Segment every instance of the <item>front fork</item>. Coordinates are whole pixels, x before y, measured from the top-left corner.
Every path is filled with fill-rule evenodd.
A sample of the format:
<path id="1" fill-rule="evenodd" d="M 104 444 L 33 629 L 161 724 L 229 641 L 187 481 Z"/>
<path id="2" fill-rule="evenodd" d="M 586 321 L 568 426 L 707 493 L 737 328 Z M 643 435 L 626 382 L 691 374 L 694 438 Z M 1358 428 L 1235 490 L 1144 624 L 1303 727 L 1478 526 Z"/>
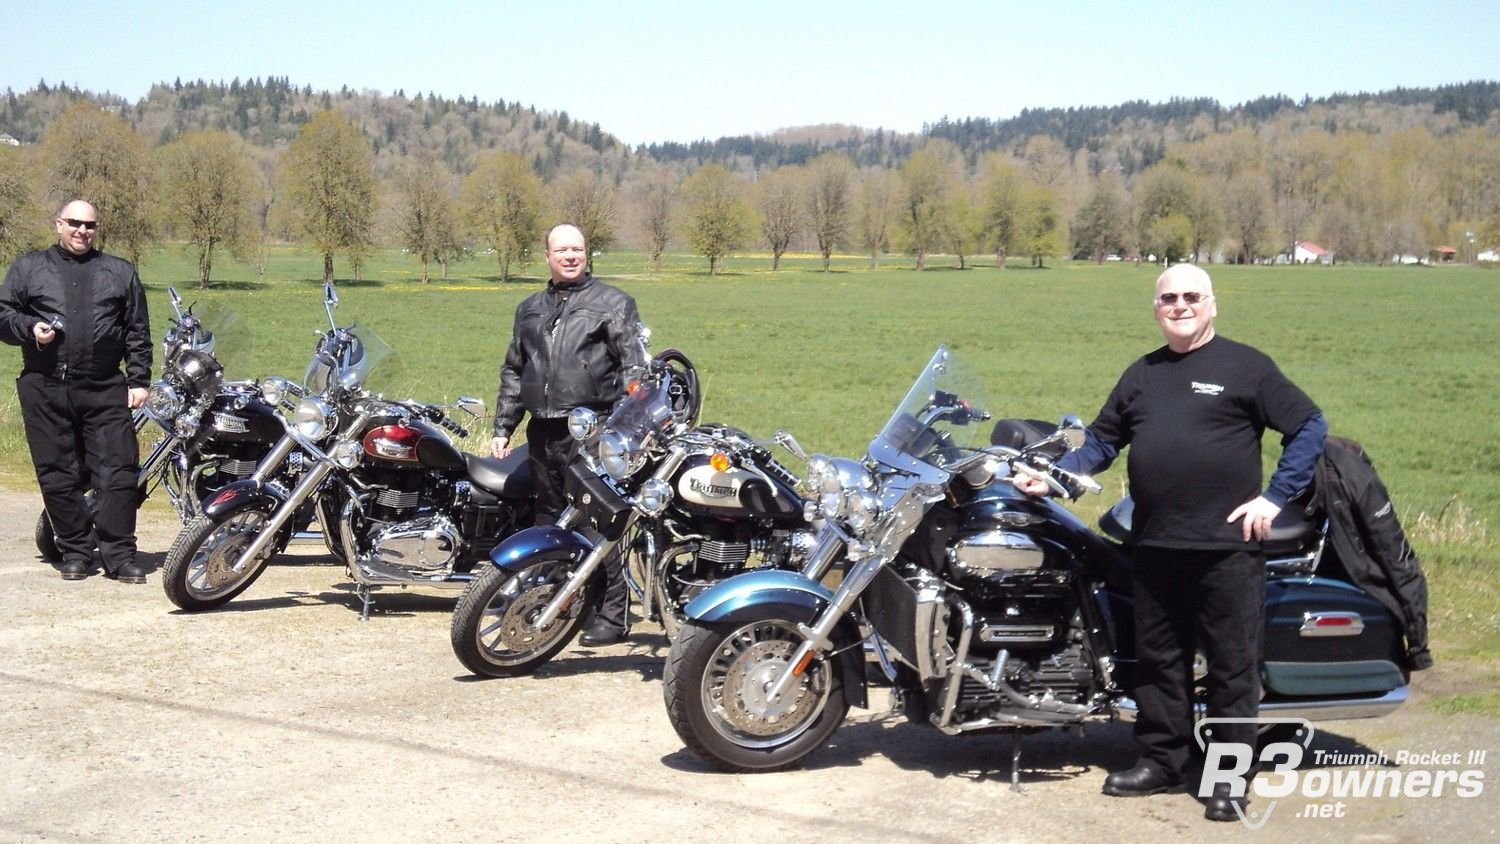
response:
<path id="1" fill-rule="evenodd" d="M 629 534 L 631 528 L 640 515 L 640 509 L 633 507 L 617 539 L 603 541 L 583 560 L 564 585 L 532 623 L 534 629 L 544 629 L 554 623 L 569 606 L 605 558 L 619 546 L 622 538 Z M 669 451 L 651 478 L 665 481 L 673 475 L 686 457 L 686 451 L 676 446 Z M 558 518 L 558 527 L 570 528 L 583 517 L 581 512 L 570 504 Z"/>

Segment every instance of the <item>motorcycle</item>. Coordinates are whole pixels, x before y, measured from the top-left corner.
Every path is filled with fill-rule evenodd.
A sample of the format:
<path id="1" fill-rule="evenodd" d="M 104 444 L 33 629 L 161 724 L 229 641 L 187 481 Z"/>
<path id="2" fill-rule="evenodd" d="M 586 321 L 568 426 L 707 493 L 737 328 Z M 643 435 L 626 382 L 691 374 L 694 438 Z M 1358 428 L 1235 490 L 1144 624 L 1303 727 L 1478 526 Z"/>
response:
<path id="1" fill-rule="evenodd" d="M 137 480 L 142 502 L 158 488 L 163 489 L 180 520 L 185 523 L 197 515 L 201 500 L 223 485 L 248 476 L 280 435 L 280 425 L 263 420 L 267 413 L 274 418 L 276 410 L 263 406 L 255 382 L 225 380 L 222 361 L 250 345 L 243 323 L 233 311 L 213 304 L 196 314 L 192 305 L 185 309 L 176 289 L 168 287 L 169 299 L 175 314 L 163 339 L 163 374 L 150 386 L 146 403 L 131 415 L 137 436 L 154 422 L 162 431 L 140 464 Z M 50 520 L 44 510 L 37 522 L 33 536 L 43 559 L 60 560 Z M 91 507 L 95 496 L 91 489 L 87 495 Z"/>
<path id="2" fill-rule="evenodd" d="M 1026 497 L 1009 481 L 1014 472 L 1043 479 L 1057 495 L 1072 499 L 1100 487 L 1089 478 L 1059 470 L 1054 460 L 1082 444 L 1083 424 L 1071 417 L 1051 433 L 1027 429 L 1020 419 L 997 424 L 995 443 L 982 448 L 982 422 L 990 418 L 962 383 L 962 368 L 941 346 L 860 462 L 812 458 L 807 477 L 820 488 L 821 542 L 838 546 L 848 570 L 835 592 L 820 583 L 822 571 L 748 573 L 700 593 L 686 608 L 687 625 L 672 646 L 664 677 L 664 698 L 671 724 L 688 747 L 715 767 L 732 772 L 775 771 L 796 765 L 820 747 L 841 724 L 850 706 L 867 707 L 866 641 L 891 685 L 893 705 L 910 719 L 951 735 L 980 730 L 1011 731 L 1012 785 L 1018 787 L 1019 737 L 1026 730 L 1077 726 L 1096 719 L 1132 720 L 1133 631 L 1126 504 L 1106 515 L 1107 536 L 1100 537 L 1054 500 Z M 1408 680 L 1401 626 L 1385 606 L 1323 566 L 1320 527 L 1288 507 L 1265 547 L 1268 555 L 1261 716 L 1315 720 L 1387 715 L 1406 699 Z"/>
<path id="3" fill-rule="evenodd" d="M 719 424 L 696 426 L 701 400 L 696 371 L 683 353 L 669 348 L 650 359 L 644 371 L 628 374 L 626 394 L 602 425 L 594 411 L 580 407 L 569 414 L 570 432 L 580 448 L 563 475 L 569 504 L 554 525 L 532 527 L 508 538 L 491 552 L 491 566 L 470 585 L 455 609 L 449 635 L 456 656 L 473 673 L 493 677 L 525 675 L 546 663 L 574 638 L 605 587 L 603 561 L 624 552 L 628 585 L 646 617 L 661 623 L 669 638 L 675 634 L 686 602 L 713 583 L 746 570 L 797 565 L 806 554 L 812 534 L 805 522 L 805 503 L 795 490 L 798 479 L 744 432 Z M 795 440 L 782 436 L 795 454 Z"/>
<path id="4" fill-rule="evenodd" d="M 270 557 L 284 548 L 295 528 L 317 518 L 330 551 L 345 562 L 361 603 L 360 620 L 368 620 L 375 588 L 421 586 L 442 590 L 460 590 L 472 579 L 471 570 L 502 537 L 532 522 L 531 485 L 524 447 L 502 461 L 462 452 L 451 439 L 468 433 L 439 406 L 414 401 L 388 399 L 367 389 L 370 376 L 389 356 L 390 348 L 369 329 L 332 327 L 314 363 L 306 385 L 313 393 L 301 399 L 285 429 L 284 443 L 300 457 L 300 476 L 293 487 L 254 479 L 224 489 L 205 505 L 203 516 L 187 527 L 169 552 L 163 569 L 169 597 L 182 609 L 201 610 L 222 606 L 254 583 Z M 456 407 L 476 419 L 484 414 L 484 403 L 475 398 L 459 397 Z"/>

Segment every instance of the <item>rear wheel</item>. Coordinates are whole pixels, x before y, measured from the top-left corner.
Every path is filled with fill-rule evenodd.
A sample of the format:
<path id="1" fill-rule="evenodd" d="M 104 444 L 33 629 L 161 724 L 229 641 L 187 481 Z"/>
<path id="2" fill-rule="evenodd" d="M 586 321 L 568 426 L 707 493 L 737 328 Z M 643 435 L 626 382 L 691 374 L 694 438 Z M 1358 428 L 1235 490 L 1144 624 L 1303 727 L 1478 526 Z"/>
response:
<path id="1" fill-rule="evenodd" d="M 49 516 L 44 508 L 38 518 L 34 530 L 34 541 L 42 560 L 51 563 L 61 562 L 61 553 L 56 544 L 56 539 Z"/>
<path id="2" fill-rule="evenodd" d="M 537 562 L 515 574 L 492 566 L 470 584 L 456 606 L 450 630 L 451 644 L 461 663 L 475 674 L 496 678 L 529 674 L 547 662 L 573 639 L 598 596 L 598 578 L 591 578 L 551 625 L 535 627 L 535 621 L 574 572 L 573 565 L 564 561 Z"/>
<path id="3" fill-rule="evenodd" d="M 757 618 L 715 625 L 686 624 L 673 643 L 664 674 L 664 696 L 671 724 L 690 749 L 715 767 L 728 772 L 769 772 L 794 767 L 822 745 L 843 721 L 848 709 L 836 663 L 823 658 L 814 659 L 780 699 L 770 699 L 768 689 L 783 673 L 804 640 L 793 622 L 767 614 Z"/>
<path id="4" fill-rule="evenodd" d="M 270 516 L 262 510 L 244 509 L 217 520 L 206 516 L 195 517 L 181 531 L 166 555 L 162 570 L 164 589 L 169 600 L 184 611 L 202 611 L 222 606 L 244 591 L 263 573 L 267 561 L 275 550 L 274 544 L 254 560 L 236 570 L 235 563 L 258 535 Z"/>

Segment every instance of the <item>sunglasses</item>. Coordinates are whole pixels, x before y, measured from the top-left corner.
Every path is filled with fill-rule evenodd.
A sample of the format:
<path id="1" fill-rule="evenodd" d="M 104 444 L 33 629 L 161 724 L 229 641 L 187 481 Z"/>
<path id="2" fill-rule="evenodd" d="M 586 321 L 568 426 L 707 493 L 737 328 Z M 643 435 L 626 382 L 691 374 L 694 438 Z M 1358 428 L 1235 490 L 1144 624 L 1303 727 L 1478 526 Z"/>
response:
<path id="1" fill-rule="evenodd" d="M 60 218 L 61 222 L 75 229 L 81 229 L 91 231 L 96 230 L 98 225 L 97 221 L 91 220 L 81 220 L 69 218 Z"/>
<path id="2" fill-rule="evenodd" d="M 1194 291 L 1189 291 L 1180 294 L 1174 293 L 1164 293 L 1157 296 L 1154 301 L 1158 306 L 1167 307 L 1172 307 L 1177 305 L 1180 296 L 1181 301 L 1184 305 L 1193 306 L 1212 297 L 1212 294 L 1206 294 Z"/>

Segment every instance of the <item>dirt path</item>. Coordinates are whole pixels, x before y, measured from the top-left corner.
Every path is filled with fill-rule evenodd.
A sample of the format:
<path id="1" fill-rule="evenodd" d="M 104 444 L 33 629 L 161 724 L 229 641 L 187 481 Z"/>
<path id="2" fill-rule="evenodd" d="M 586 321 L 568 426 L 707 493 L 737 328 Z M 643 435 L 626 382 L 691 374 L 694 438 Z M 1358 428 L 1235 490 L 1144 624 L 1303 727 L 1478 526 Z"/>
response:
<path id="1" fill-rule="evenodd" d="M 1369 798 L 1348 802 L 1343 819 L 1295 818 L 1305 799 L 1283 799 L 1262 831 L 1201 820 L 1201 807 L 1184 794 L 1121 801 L 1098 794 L 1105 773 L 1134 760 L 1128 730 L 1118 724 L 1029 736 L 1024 745 L 1022 794 L 1008 788 L 1009 740 L 999 736 L 955 738 L 859 710 L 804 770 L 761 776 L 716 775 L 684 749 L 665 718 L 659 684 L 665 643 L 655 628 L 641 624 L 630 643 L 596 651 L 574 647 L 533 678 L 478 682 L 464 675 L 447 642 L 452 599 L 411 593 L 384 593 L 370 622 L 362 624 L 341 566 L 305 553 L 274 567 L 242 598 L 215 614 L 182 615 L 166 601 L 156 573 L 143 588 L 94 578 L 67 583 L 35 555 L 30 532 L 40 501 L 34 493 L 0 492 L 0 608 L 0 840 L 407 840 L 727 841 L 731 840 L 1032 841 L 1134 841 L 1154 838 L 1449 841 L 1494 839 L 1500 823 L 1500 722 L 1433 713 L 1423 687 L 1456 682 L 1440 672 L 1419 677 L 1411 703 L 1387 719 L 1326 724 L 1312 746 L 1341 752 L 1493 750 L 1479 797 Z M 156 567 L 178 526 L 157 508 L 142 516 L 142 560 Z"/>

